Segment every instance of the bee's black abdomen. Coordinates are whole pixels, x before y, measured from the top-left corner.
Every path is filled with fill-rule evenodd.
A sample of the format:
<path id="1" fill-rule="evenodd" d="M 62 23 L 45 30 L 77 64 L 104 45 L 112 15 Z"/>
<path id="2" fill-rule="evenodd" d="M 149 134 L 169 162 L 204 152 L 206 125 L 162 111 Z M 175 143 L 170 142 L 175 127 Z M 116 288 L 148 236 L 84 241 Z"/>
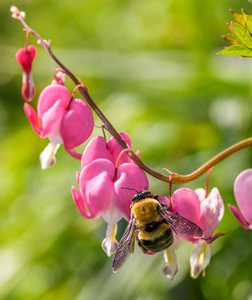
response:
<path id="1" fill-rule="evenodd" d="M 154 252 L 158 252 L 163 250 L 167 248 L 171 245 L 173 241 L 173 237 L 171 229 L 169 227 L 166 223 L 157 223 L 155 227 L 156 228 L 145 228 L 147 229 L 138 233 L 139 238 L 139 242 L 146 251 L 148 250 Z"/>

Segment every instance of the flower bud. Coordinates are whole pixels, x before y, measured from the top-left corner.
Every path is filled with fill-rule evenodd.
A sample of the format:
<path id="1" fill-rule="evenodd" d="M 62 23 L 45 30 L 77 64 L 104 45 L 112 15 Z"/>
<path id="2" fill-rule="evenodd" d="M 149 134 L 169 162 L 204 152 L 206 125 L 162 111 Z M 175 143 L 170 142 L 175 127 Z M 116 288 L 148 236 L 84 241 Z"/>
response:
<path id="1" fill-rule="evenodd" d="M 36 54 L 36 47 L 32 45 L 31 45 L 26 48 L 19 49 L 17 53 L 16 54 L 16 59 L 17 61 L 20 65 L 22 69 L 23 73 L 22 86 L 21 93 L 23 98 L 27 101 L 31 101 L 34 96 L 35 92 L 35 87 L 33 81 L 32 74 L 31 76 L 32 64 Z"/>

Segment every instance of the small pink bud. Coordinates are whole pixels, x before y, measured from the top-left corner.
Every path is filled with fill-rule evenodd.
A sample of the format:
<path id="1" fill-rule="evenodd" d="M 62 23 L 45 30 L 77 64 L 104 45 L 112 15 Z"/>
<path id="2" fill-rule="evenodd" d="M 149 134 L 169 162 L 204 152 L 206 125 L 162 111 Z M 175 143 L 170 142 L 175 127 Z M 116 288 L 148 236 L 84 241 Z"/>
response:
<path id="1" fill-rule="evenodd" d="M 32 63 L 35 57 L 36 53 L 36 47 L 33 45 L 31 45 L 26 48 L 27 49 L 23 48 L 19 49 L 17 53 L 16 54 L 16 58 L 17 62 L 21 65 L 22 70 L 26 72 L 26 73 L 30 73 L 32 68 Z"/>
<path id="2" fill-rule="evenodd" d="M 16 58 L 18 63 L 20 64 L 23 71 L 22 89 L 21 92 L 23 98 L 27 101 L 31 101 L 34 96 L 35 92 L 35 87 L 33 81 L 32 74 L 31 76 L 32 63 L 34 58 L 36 54 L 36 50 L 35 46 L 31 45 L 25 49 L 23 48 L 18 50 L 16 54 Z"/>
<path id="3" fill-rule="evenodd" d="M 53 84 L 57 84 L 64 85 L 65 83 L 65 73 L 64 73 L 60 71 L 56 74 L 54 71 L 54 78 L 52 82 L 52 86 Z"/>
<path id="4" fill-rule="evenodd" d="M 24 70 L 23 72 L 23 82 L 21 92 L 23 99 L 29 102 L 30 101 L 32 100 L 35 94 L 35 86 L 33 82 L 33 79 L 31 73 L 26 73 Z"/>

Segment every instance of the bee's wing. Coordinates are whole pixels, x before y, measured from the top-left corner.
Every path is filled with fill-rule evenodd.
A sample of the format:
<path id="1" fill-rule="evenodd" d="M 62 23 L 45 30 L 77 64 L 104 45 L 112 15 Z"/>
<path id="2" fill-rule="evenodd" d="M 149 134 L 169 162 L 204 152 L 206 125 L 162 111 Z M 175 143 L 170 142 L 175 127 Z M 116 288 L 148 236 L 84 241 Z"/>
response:
<path id="1" fill-rule="evenodd" d="M 191 221 L 183 217 L 168 210 L 166 206 L 162 206 L 162 203 L 161 205 L 158 209 L 158 210 L 160 214 L 166 221 L 173 231 L 177 234 L 182 236 L 203 238 L 204 234 L 204 233 L 200 227 Z"/>
<path id="2" fill-rule="evenodd" d="M 112 270 L 115 274 L 117 271 L 122 265 L 126 260 L 130 254 L 134 252 L 135 236 L 135 218 L 131 218 L 127 227 L 118 245 L 117 249 L 113 258 L 112 266 Z"/>

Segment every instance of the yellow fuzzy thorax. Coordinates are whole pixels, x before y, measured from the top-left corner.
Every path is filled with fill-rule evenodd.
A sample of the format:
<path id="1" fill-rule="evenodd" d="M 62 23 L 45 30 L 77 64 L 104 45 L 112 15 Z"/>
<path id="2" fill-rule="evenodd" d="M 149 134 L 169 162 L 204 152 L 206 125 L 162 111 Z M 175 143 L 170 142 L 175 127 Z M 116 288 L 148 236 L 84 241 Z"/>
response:
<path id="1" fill-rule="evenodd" d="M 158 207 L 160 206 L 160 203 L 156 200 L 152 198 L 147 198 L 141 200 L 134 203 L 131 209 L 131 213 L 132 215 L 136 220 L 136 224 L 135 224 L 137 229 L 141 229 L 145 228 L 146 224 L 159 222 L 161 218 L 161 217 L 158 211 Z"/>

